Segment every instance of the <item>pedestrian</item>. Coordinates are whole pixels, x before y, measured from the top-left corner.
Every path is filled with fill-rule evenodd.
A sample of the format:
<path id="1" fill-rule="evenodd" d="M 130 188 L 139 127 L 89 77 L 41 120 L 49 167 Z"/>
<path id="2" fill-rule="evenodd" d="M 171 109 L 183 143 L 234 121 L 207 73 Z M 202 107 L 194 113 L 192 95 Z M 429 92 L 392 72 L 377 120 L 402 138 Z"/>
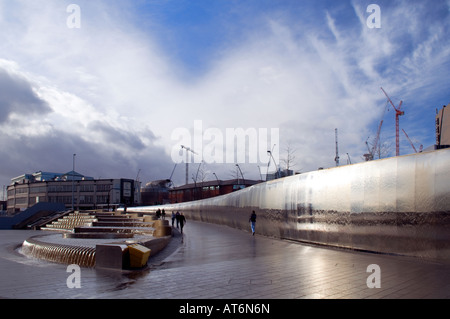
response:
<path id="1" fill-rule="evenodd" d="M 176 217 L 176 226 L 178 230 L 179 227 L 179 218 L 180 214 L 177 210 Z"/>
<path id="2" fill-rule="evenodd" d="M 172 210 L 172 227 L 174 227 L 174 223 L 176 216 L 174 212 Z"/>
<path id="3" fill-rule="evenodd" d="M 181 230 L 181 234 L 183 234 L 183 229 L 185 222 L 186 224 L 186 219 L 184 215 L 183 214 L 182 212 L 179 217 L 179 219 Z"/>
<path id="4" fill-rule="evenodd" d="M 162 220 L 165 220 L 165 214 L 166 216 L 165 211 L 165 209 L 162 209 L 162 214 L 161 212 Z"/>
<path id="5" fill-rule="evenodd" d="M 250 224 L 251 222 L 251 228 L 253 236 L 255 233 L 255 228 L 256 218 L 256 214 L 254 210 L 253 210 L 251 215 L 249 219 Z"/>

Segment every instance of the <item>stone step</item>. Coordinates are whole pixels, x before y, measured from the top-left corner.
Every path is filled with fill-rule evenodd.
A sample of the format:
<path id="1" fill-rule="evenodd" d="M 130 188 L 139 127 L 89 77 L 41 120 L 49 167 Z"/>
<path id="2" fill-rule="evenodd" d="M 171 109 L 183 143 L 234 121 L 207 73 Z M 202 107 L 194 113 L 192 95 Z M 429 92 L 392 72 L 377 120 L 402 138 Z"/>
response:
<path id="1" fill-rule="evenodd" d="M 135 221 L 137 222 L 131 221 L 97 221 L 99 222 L 94 222 L 93 221 L 92 226 L 96 227 L 97 226 L 109 226 L 118 227 L 116 226 L 125 227 L 153 227 L 154 223 L 146 222 L 141 222 Z"/>
<path id="2" fill-rule="evenodd" d="M 73 229 L 74 233 L 89 233 L 91 232 L 96 233 L 94 232 L 101 233 L 123 233 L 142 234 L 153 235 L 153 234 L 155 230 L 154 228 L 144 227 L 136 227 L 132 228 L 126 227 L 110 227 L 104 226 L 106 227 L 76 227 Z"/>

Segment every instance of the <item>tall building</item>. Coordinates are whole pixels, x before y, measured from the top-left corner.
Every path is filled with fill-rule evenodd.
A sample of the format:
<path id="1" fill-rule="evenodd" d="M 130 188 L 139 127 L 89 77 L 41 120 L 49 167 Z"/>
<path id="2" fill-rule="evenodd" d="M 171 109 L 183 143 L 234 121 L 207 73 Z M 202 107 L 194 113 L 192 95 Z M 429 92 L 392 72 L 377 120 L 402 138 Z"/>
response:
<path id="1" fill-rule="evenodd" d="M 95 179 L 72 171 L 64 174 L 44 172 L 39 172 L 32 174 L 25 174 L 11 179 L 11 184 L 7 188 L 7 213 L 11 215 L 24 210 L 40 202 L 63 203 L 67 209 L 73 208 L 76 210 L 91 209 L 112 208 L 116 207 L 120 205 L 127 206 L 134 206 L 140 204 L 140 183 L 130 179 Z"/>
<path id="2" fill-rule="evenodd" d="M 450 103 L 446 106 L 444 105 L 441 110 L 437 111 L 436 118 L 436 144 L 437 148 L 441 148 L 450 147 Z"/>

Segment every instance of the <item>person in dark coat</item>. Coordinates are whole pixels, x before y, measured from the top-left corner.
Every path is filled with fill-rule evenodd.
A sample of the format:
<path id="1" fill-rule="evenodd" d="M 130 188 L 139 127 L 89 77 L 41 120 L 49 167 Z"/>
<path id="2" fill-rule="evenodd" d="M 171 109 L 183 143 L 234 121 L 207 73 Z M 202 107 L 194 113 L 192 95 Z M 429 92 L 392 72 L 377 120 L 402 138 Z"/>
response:
<path id="1" fill-rule="evenodd" d="M 175 217 L 176 217 L 176 227 L 179 228 L 179 220 L 180 214 L 177 210 Z"/>
<path id="2" fill-rule="evenodd" d="M 253 210 L 251 215 L 249 219 L 250 224 L 251 222 L 251 228 L 253 236 L 255 233 L 255 228 L 256 218 L 256 214 L 254 210 Z"/>
<path id="3" fill-rule="evenodd" d="M 184 215 L 183 214 L 182 212 L 179 216 L 179 221 L 181 230 L 181 234 L 183 233 L 183 229 L 185 222 L 186 224 L 186 219 Z"/>

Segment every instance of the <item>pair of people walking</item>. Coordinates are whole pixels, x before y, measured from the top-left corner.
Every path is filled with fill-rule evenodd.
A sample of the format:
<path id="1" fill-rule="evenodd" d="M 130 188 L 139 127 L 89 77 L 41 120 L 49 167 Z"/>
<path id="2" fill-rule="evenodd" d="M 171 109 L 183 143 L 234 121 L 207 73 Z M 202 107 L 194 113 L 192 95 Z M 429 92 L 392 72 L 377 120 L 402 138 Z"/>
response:
<path id="1" fill-rule="evenodd" d="M 173 211 L 172 214 L 172 227 L 174 227 L 174 223 L 176 219 L 176 226 L 178 230 L 181 226 L 181 233 L 183 233 L 183 229 L 185 222 L 186 224 L 186 219 L 182 212 L 181 215 L 177 210 L 176 215 Z"/>

